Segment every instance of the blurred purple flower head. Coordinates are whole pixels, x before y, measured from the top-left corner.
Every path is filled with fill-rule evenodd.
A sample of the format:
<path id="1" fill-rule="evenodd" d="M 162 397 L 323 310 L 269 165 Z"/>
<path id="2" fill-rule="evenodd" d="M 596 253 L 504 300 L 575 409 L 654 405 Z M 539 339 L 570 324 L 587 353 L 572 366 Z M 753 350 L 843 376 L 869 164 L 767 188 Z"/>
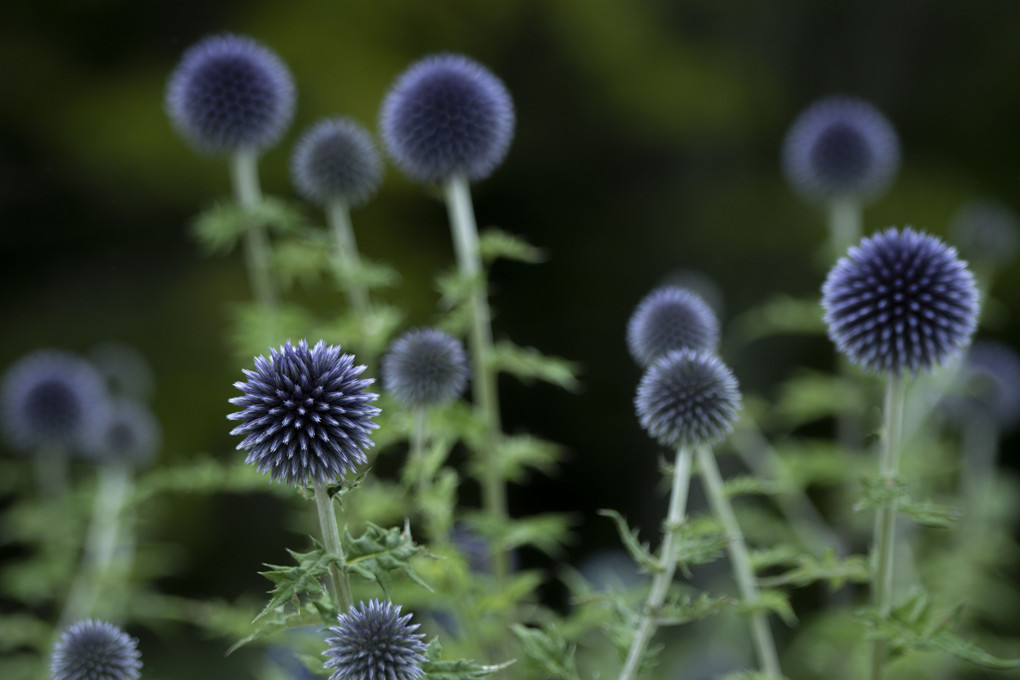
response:
<path id="1" fill-rule="evenodd" d="M 628 322 L 626 338 L 630 353 L 639 365 L 646 366 L 671 350 L 688 348 L 702 350 L 715 351 L 719 338 L 719 324 L 711 308 L 696 294 L 679 287 L 667 286 L 652 291 L 639 304 Z"/>
<path id="2" fill-rule="evenodd" d="M 144 404 L 126 397 L 111 398 L 108 406 L 91 429 L 86 440 L 85 451 L 86 455 L 97 463 L 123 463 L 137 468 L 150 463 L 155 456 L 160 442 L 160 428 L 153 414 Z"/>
<path id="3" fill-rule="evenodd" d="M 50 661 L 50 670 L 53 680 L 139 680 L 142 664 L 136 640 L 130 637 L 118 627 L 105 621 L 85 620 L 71 625 L 61 635 L 54 647 Z"/>
<path id="4" fill-rule="evenodd" d="M 411 409 L 433 406 L 456 399 L 466 388 L 469 370 L 468 358 L 461 342 L 443 331 L 432 328 L 422 328 L 408 331 L 396 339 L 382 360 L 381 371 L 384 386 L 400 402 Z"/>
<path id="5" fill-rule="evenodd" d="M 362 203 L 375 194 L 381 181 L 383 170 L 382 161 L 368 132 L 354 121 L 343 118 L 334 118 L 320 121 L 306 131 L 295 146 L 291 160 L 291 175 L 293 184 L 301 195 L 309 201 L 322 204 L 335 200 L 342 200 L 352 205 Z"/>
<path id="6" fill-rule="evenodd" d="M 422 640 L 425 635 L 415 632 L 420 625 L 411 623 L 412 614 L 401 615 L 401 606 L 372 599 L 367 605 L 364 601 L 338 617 L 338 625 L 330 628 L 327 643 L 325 669 L 333 669 L 329 680 L 415 680 L 425 674 L 422 668 L 426 646 Z"/>

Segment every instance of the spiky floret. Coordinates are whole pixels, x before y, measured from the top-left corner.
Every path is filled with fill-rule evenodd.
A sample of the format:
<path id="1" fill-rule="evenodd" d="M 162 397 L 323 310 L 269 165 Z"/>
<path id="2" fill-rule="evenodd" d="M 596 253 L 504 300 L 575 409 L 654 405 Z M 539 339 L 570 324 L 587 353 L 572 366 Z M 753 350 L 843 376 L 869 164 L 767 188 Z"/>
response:
<path id="1" fill-rule="evenodd" d="M 714 351 L 719 340 L 719 324 L 712 310 L 699 296 L 685 289 L 673 286 L 666 286 L 653 291 L 641 301 L 629 320 L 627 328 L 627 344 L 632 356 L 639 365 L 646 366 L 670 350 L 687 348 Z"/>
<path id="2" fill-rule="evenodd" d="M 481 65 L 461 55 L 442 54 L 424 58 L 411 66 L 399 77 L 385 98 L 380 113 L 380 128 L 384 145 L 399 167 L 409 176 L 420 181 L 438 183 L 454 175 L 462 175 L 471 180 L 481 179 L 489 175 L 503 159 L 513 136 L 515 118 L 512 100 L 502 81 Z"/>
<path id="3" fill-rule="evenodd" d="M 865 239 L 836 263 L 824 284 L 822 301 L 829 337 L 851 362 L 869 371 L 899 373 L 935 369 L 967 346 L 976 327 L 979 303 L 974 277 L 954 249 L 935 237 L 907 227 L 901 231 L 893 227 Z"/>
<path id="4" fill-rule="evenodd" d="M 381 368 L 384 387 L 394 395 L 398 401 L 411 408 L 434 406 L 454 399 L 460 395 L 466 387 L 469 371 L 468 359 L 461 341 L 436 328 L 421 328 L 408 331 L 395 340 L 383 358 Z"/>
<path id="5" fill-rule="evenodd" d="M 1020 246 L 1020 224 L 1014 212 L 1006 205 L 998 201 L 990 200 L 974 200 L 962 206 L 953 218 L 950 233 L 960 253 L 974 262 L 984 262 L 999 266 L 1007 266 L 1015 260 Z"/>
<path id="6" fill-rule="evenodd" d="M 86 441 L 86 454 L 96 462 L 100 463 L 117 462 L 139 467 L 150 462 L 155 455 L 160 439 L 160 428 L 152 412 L 142 403 L 130 398 L 122 397 L 111 399 L 108 407 L 90 430 L 90 435 Z"/>
<path id="7" fill-rule="evenodd" d="M 899 142 L 895 130 L 882 113 L 866 101 L 848 97 L 831 97 L 817 101 L 799 115 L 789 130 L 783 144 L 782 161 L 787 178 L 796 191 L 812 200 L 826 200 L 835 198 L 870 199 L 884 192 L 898 171 L 900 158 Z"/>
<path id="8" fill-rule="evenodd" d="M 228 415 L 228 419 L 242 421 L 230 434 L 245 436 L 237 448 L 247 451 L 246 462 L 256 465 L 263 474 L 270 473 L 272 480 L 297 486 L 316 482 L 326 484 L 333 482 L 367 460 L 364 450 L 373 445 L 368 433 L 378 427 L 371 419 L 379 413 L 379 409 L 369 404 L 379 395 L 363 391 L 374 380 L 358 378 L 366 367 L 354 364 L 354 355 L 342 354 L 340 346 L 328 346 L 321 340 L 311 349 L 303 339 L 295 346 L 289 341 L 278 349 L 271 349 L 269 358 L 260 355 L 254 359 L 255 370 L 243 370 L 246 381 L 233 383 L 243 394 L 229 401 L 243 410 Z"/>
<path id="9" fill-rule="evenodd" d="M 226 34 L 207 37 L 186 50 L 169 79 L 165 97 L 165 109 L 174 127 L 183 138 L 199 150 L 215 154 L 231 153 L 243 149 L 262 150 L 275 144 L 289 125 L 294 111 L 295 90 L 292 77 L 285 63 L 270 49 L 248 37 Z"/>
<path id="10" fill-rule="evenodd" d="M 705 350 L 681 349 L 671 351 L 655 360 L 645 373 L 638 387 L 635 405 L 640 424 L 654 438 L 665 447 L 692 446 L 712 443 L 722 438 L 731 430 L 740 406 L 740 395 L 737 381 L 728 367 L 718 358 Z"/>
<path id="11" fill-rule="evenodd" d="M 325 669 L 333 669 L 329 680 L 415 680 L 423 675 L 422 665 L 426 646 L 422 640 L 423 634 L 415 632 L 420 625 L 411 623 L 411 613 L 401 616 L 401 606 L 372 599 L 367 605 L 364 601 L 338 617 L 338 625 L 329 629 L 331 635 L 326 640 L 328 647 L 324 653 L 328 658 Z"/>
<path id="12" fill-rule="evenodd" d="M 56 350 L 39 350 L 23 357 L 8 369 L 0 386 L 0 410 L 5 437 L 12 448 L 27 452 L 49 444 L 80 448 L 94 419 L 103 409 L 107 398 L 105 386 L 100 375 L 89 363 L 72 354 Z"/>
<path id="13" fill-rule="evenodd" d="M 293 184 L 301 195 L 309 201 L 324 204 L 332 200 L 339 199 L 353 205 L 367 201 L 377 190 L 383 174 L 382 161 L 368 132 L 359 124 L 347 118 L 334 118 L 320 121 L 306 131 L 295 146 L 291 159 L 291 175 Z"/>
<path id="14" fill-rule="evenodd" d="M 71 625 L 62 634 L 54 647 L 50 662 L 50 670 L 53 680 L 139 680 L 142 665 L 141 656 L 137 648 L 137 640 L 130 637 L 118 627 L 108 622 L 96 620 L 84 620 Z"/>

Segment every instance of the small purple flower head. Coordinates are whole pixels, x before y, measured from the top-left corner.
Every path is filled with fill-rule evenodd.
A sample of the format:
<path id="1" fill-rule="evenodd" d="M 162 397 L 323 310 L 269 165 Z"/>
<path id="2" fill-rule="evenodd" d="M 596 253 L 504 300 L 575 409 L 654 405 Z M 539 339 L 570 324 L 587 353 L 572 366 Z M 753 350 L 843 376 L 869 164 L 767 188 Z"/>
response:
<path id="1" fill-rule="evenodd" d="M 410 408 L 420 408 L 438 405 L 456 399 L 466 388 L 469 370 L 468 360 L 461 341 L 435 328 L 422 328 L 408 331 L 395 340 L 382 360 L 381 369 L 384 386 L 404 405 Z"/>
<path id="2" fill-rule="evenodd" d="M 367 201 L 377 190 L 383 174 L 382 161 L 368 132 L 360 125 L 349 119 L 335 118 L 320 121 L 305 132 L 296 145 L 291 160 L 291 173 L 292 181 L 299 193 L 309 201 L 322 204 L 338 199 L 354 205 Z"/>
<path id="3" fill-rule="evenodd" d="M 123 397 L 112 399 L 100 418 L 90 430 L 90 435 L 86 441 L 85 451 L 90 458 L 99 463 L 116 462 L 138 467 L 148 464 L 155 456 L 160 440 L 160 428 L 154 416 L 146 406 L 135 400 Z"/>
<path id="4" fill-rule="evenodd" d="M 68 353 L 55 350 L 40 350 L 25 356 L 9 368 L 0 386 L 0 412 L 4 433 L 11 447 L 28 453 L 42 446 L 52 445 L 80 448 L 96 415 L 103 410 L 107 397 L 102 378 L 88 362 Z"/>
<path id="5" fill-rule="evenodd" d="M 271 50 L 248 37 L 226 34 L 206 37 L 188 49 L 169 79 L 165 97 L 165 108 L 173 126 L 183 138 L 199 150 L 213 154 L 227 154 L 243 149 L 263 150 L 275 144 L 289 126 L 294 110 L 295 90 L 292 77 L 284 62 Z"/>
<path id="6" fill-rule="evenodd" d="M 831 97 L 816 102 L 798 116 L 788 132 L 783 144 L 783 166 L 788 179 L 795 190 L 811 200 L 827 200 L 841 198 L 870 199 L 884 192 L 898 172 L 900 157 L 899 141 L 895 131 L 884 115 L 867 102 L 855 98 Z"/>
<path id="7" fill-rule="evenodd" d="M 155 380 L 153 370 L 144 356 L 136 348 L 117 342 L 106 342 L 93 347 L 88 354 L 89 360 L 106 380 L 111 394 L 119 394 L 142 400 L 151 400 L 155 387 Z"/>
<path id="8" fill-rule="evenodd" d="M 399 167 L 410 177 L 423 182 L 438 183 L 458 174 L 472 180 L 486 178 L 505 157 L 513 135 L 515 118 L 512 100 L 502 81 L 478 63 L 459 55 L 443 54 L 424 58 L 413 65 L 399 77 L 384 100 L 380 115 L 380 127 L 384 145 Z"/>
<path id="9" fill-rule="evenodd" d="M 1002 430 L 1013 430 L 1020 422 L 1020 357 L 1012 347 L 996 341 L 984 340 L 973 343 L 962 365 L 958 378 L 962 384 L 965 399 L 952 399 L 957 415 L 965 418 L 976 410 L 992 416 Z"/>
<path id="10" fill-rule="evenodd" d="M 869 371 L 899 373 L 906 371 L 934 370 L 967 346 L 976 327 L 979 306 L 974 277 L 954 249 L 935 237 L 907 227 L 901 231 L 893 227 L 865 239 L 840 259 L 830 272 L 822 290 L 822 300 L 829 337 L 851 362 Z"/>
<path id="11" fill-rule="evenodd" d="M 627 328 L 627 342 L 631 355 L 640 366 L 647 366 L 659 357 L 672 350 L 688 348 L 702 350 L 715 351 L 719 338 L 719 324 L 711 308 L 696 294 L 679 287 L 667 286 L 653 291 L 642 300 L 629 320 Z"/>
<path id="12" fill-rule="evenodd" d="M 379 395 L 363 391 L 374 380 L 358 378 L 365 369 L 363 365 L 355 366 L 353 354 L 341 354 L 340 346 L 327 346 L 322 340 L 312 348 L 302 339 L 296 346 L 288 342 L 278 350 L 271 349 L 269 358 L 260 355 L 254 359 L 255 370 L 243 370 L 247 380 L 233 385 L 243 393 L 229 401 L 243 410 L 228 415 L 228 419 L 242 421 L 230 434 L 246 437 L 236 448 L 247 450 L 246 462 L 256 465 L 263 474 L 269 472 L 273 481 L 281 481 L 294 486 L 316 483 L 330 484 L 367 460 L 363 450 L 373 445 L 368 433 L 379 427 L 371 420 L 380 410 L 370 404 Z"/>
<path id="13" fill-rule="evenodd" d="M 967 203 L 954 216 L 950 230 L 953 240 L 961 254 L 974 262 L 982 262 L 1001 267 L 1010 265 L 1016 258 L 1020 243 L 1020 224 L 1012 210 L 1001 202 L 990 200 L 980 200 Z"/>
<path id="14" fill-rule="evenodd" d="M 70 626 L 61 635 L 54 648 L 50 662 L 50 672 L 53 680 L 139 680 L 142 664 L 136 641 L 115 625 L 99 620 L 84 620 Z"/>
<path id="15" fill-rule="evenodd" d="M 325 664 L 325 669 L 333 669 L 330 680 L 415 680 L 425 674 L 422 668 L 426 646 L 422 640 L 425 635 L 415 632 L 420 625 L 410 623 L 412 614 L 401 615 L 401 606 L 372 599 L 367 605 L 364 601 L 338 617 L 338 625 L 330 628 L 331 636 L 326 639 L 328 647 L 324 654 L 329 657 Z"/>
<path id="16" fill-rule="evenodd" d="M 712 443 L 722 438 L 731 430 L 740 406 L 740 395 L 737 382 L 729 368 L 713 354 L 703 350 L 682 349 L 671 351 L 655 360 L 647 370 L 640 382 L 635 400 L 636 410 L 641 426 L 664 447 L 693 446 Z"/>

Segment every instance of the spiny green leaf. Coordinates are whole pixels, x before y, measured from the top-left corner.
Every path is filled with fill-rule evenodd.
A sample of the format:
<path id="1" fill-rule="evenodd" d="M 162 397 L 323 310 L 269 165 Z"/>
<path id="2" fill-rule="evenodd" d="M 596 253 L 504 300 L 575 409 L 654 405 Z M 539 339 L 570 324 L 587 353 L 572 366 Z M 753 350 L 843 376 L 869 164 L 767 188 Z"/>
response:
<path id="1" fill-rule="evenodd" d="M 404 323 L 404 312 L 399 308 L 374 300 L 370 312 L 362 317 L 350 310 L 346 313 L 337 316 L 309 331 L 308 335 L 321 339 L 331 344 L 338 344 L 344 347 L 355 347 L 359 353 L 366 353 L 377 356 L 387 348 L 396 331 Z"/>
<path id="2" fill-rule="evenodd" d="M 916 522 L 923 525 L 938 528 L 946 528 L 952 526 L 962 515 L 962 511 L 957 507 L 939 504 L 928 501 L 916 501 L 910 497 L 905 483 L 900 479 L 887 479 L 880 477 L 866 477 L 861 480 L 862 488 L 861 497 L 855 505 L 853 510 L 876 509 L 891 503 L 894 509 L 912 518 Z"/>
<path id="3" fill-rule="evenodd" d="M 925 526 L 937 528 L 948 528 L 954 525 L 964 514 L 960 507 L 939 504 L 928 501 L 915 501 L 908 498 L 900 503 L 897 507 L 899 511 L 913 519 L 917 523 Z"/>
<path id="4" fill-rule="evenodd" d="M 750 551 L 750 556 L 752 568 L 755 572 L 777 566 L 796 563 L 800 556 L 800 552 L 796 547 L 786 544 L 780 544 L 767 549 L 754 550 Z"/>
<path id="5" fill-rule="evenodd" d="M 347 569 L 370 581 L 377 583 L 386 597 L 390 597 L 391 571 L 402 571 L 415 583 L 427 590 L 432 590 L 420 577 L 411 564 L 411 559 L 422 552 L 422 547 L 414 543 L 406 526 L 403 530 L 393 527 L 386 529 L 368 522 L 364 533 L 356 538 L 345 528 L 342 541 Z"/>
<path id="6" fill-rule="evenodd" d="M 762 578 L 758 581 L 763 585 L 771 586 L 788 585 L 799 587 L 818 581 L 828 581 L 831 588 L 838 589 L 848 581 L 858 583 L 868 582 L 871 576 L 870 563 L 866 557 L 859 555 L 852 555 L 844 559 L 839 559 L 834 550 L 829 549 L 820 558 L 807 554 L 801 554 L 796 559 L 796 567 L 780 575 Z"/>
<path id="7" fill-rule="evenodd" d="M 141 503 L 154 496 L 163 493 L 201 493 L 206 494 L 236 492 L 269 491 L 270 487 L 265 476 L 260 473 L 256 467 L 243 462 L 243 457 L 237 456 L 228 461 L 221 461 L 205 456 L 201 456 L 192 461 L 171 466 L 154 468 L 140 475 L 135 485 L 134 503 Z"/>
<path id="8" fill-rule="evenodd" d="M 777 476 L 786 486 L 803 489 L 812 484 L 839 484 L 848 478 L 860 474 L 862 467 L 860 457 L 851 457 L 838 445 L 830 441 L 797 439 L 783 442 L 774 448 L 778 465 Z"/>
<path id="9" fill-rule="evenodd" d="M 568 391 L 577 392 L 582 384 L 577 380 L 578 368 L 575 363 L 561 358 L 544 355 L 536 349 L 520 347 L 510 342 L 500 342 L 495 345 L 490 359 L 492 368 L 511 375 L 523 381 L 539 380 L 556 385 Z"/>
<path id="10" fill-rule="evenodd" d="M 724 492 L 726 496 L 731 498 L 740 495 L 748 495 L 752 494 L 765 495 L 775 495 L 784 492 L 780 484 L 772 480 L 767 480 L 751 475 L 739 475 L 727 480 L 724 484 Z"/>
<path id="11" fill-rule="evenodd" d="M 231 317 L 233 322 L 232 340 L 237 355 L 246 362 L 250 362 L 252 356 L 267 354 L 269 347 L 281 346 L 285 341 L 308 336 L 311 320 L 309 313 L 302 307 L 295 305 L 282 305 L 274 310 L 267 310 L 255 304 L 249 303 L 233 305 Z"/>
<path id="12" fill-rule="evenodd" d="M 468 518 L 472 528 L 491 542 L 493 551 L 509 551 L 525 545 L 530 545 L 554 557 L 562 554 L 562 546 L 567 541 L 570 527 L 574 522 L 569 515 L 558 513 L 545 513 L 515 519 L 508 521 L 477 513 Z"/>
<path id="13" fill-rule="evenodd" d="M 388 265 L 361 258 L 356 267 L 350 267 L 337 257 L 330 255 L 327 259 L 328 269 L 341 290 L 347 290 L 353 286 L 369 290 L 391 287 L 400 282 L 400 274 Z"/>
<path id="14" fill-rule="evenodd" d="M 488 227 L 480 234 L 479 243 L 479 249 L 484 263 L 490 263 L 500 258 L 508 259 L 535 264 L 545 261 L 546 256 L 543 250 L 532 245 L 523 239 L 493 227 Z"/>
<path id="15" fill-rule="evenodd" d="M 502 470 L 502 477 L 510 482 L 519 483 L 525 481 L 528 469 L 534 469 L 547 474 L 553 472 L 557 463 L 562 457 L 563 447 L 556 443 L 529 435 L 504 435 L 498 445 L 496 457 Z M 472 476 L 481 480 L 486 473 L 485 462 L 476 456 L 470 463 Z"/>
<path id="16" fill-rule="evenodd" d="M 252 622 L 256 624 L 285 606 L 293 604 L 300 608 L 301 603 L 310 595 L 320 599 L 324 592 L 322 581 L 329 576 L 330 565 L 335 564 L 339 567 L 342 563 L 338 556 L 328 554 L 318 542 L 313 539 L 314 550 L 304 553 L 288 550 L 289 554 L 295 559 L 297 565 L 265 565 L 271 569 L 260 574 L 273 582 L 275 586 L 271 592 L 271 600 Z"/>
<path id="17" fill-rule="evenodd" d="M 676 546 L 679 566 L 685 570 L 692 565 L 711 563 L 718 558 L 728 543 L 726 536 L 717 520 L 710 517 L 689 517 L 673 530 L 677 531 Z"/>
<path id="18" fill-rule="evenodd" d="M 301 238 L 291 238 L 275 245 L 273 252 L 275 268 L 284 287 L 289 289 L 298 283 L 310 287 L 319 282 L 322 276 L 329 269 L 329 244 L 323 232 L 314 231 Z"/>
<path id="19" fill-rule="evenodd" d="M 701 593 L 695 599 L 688 595 L 677 597 L 672 597 L 663 605 L 655 619 L 660 626 L 668 626 L 679 625 L 704 618 L 737 603 L 730 597 L 715 597 L 705 593 Z"/>
<path id="20" fill-rule="evenodd" d="M 618 533 L 622 542 L 630 555 L 643 571 L 655 574 L 663 569 L 659 561 L 651 552 L 648 544 L 640 541 L 637 530 L 630 527 L 623 516 L 615 510 L 609 509 L 601 509 L 599 514 L 612 520 L 616 525 Z"/>
<path id="21" fill-rule="evenodd" d="M 262 201 L 247 209 L 233 202 L 221 202 L 206 210 L 196 218 L 193 224 L 193 231 L 202 247 L 209 253 L 222 252 L 229 252 L 252 224 L 260 224 L 277 233 L 293 232 L 308 224 L 298 207 L 278 198 L 266 197 Z"/>
<path id="22" fill-rule="evenodd" d="M 552 680 L 580 680 L 575 661 L 575 646 L 567 642 L 555 625 L 548 624 L 540 628 L 529 628 L 515 623 L 512 628 L 520 643 L 524 656 L 526 665 L 535 669 L 545 678 Z"/>
<path id="23" fill-rule="evenodd" d="M 438 640 L 434 639 L 430 642 L 425 654 L 426 660 L 422 665 L 424 676 L 427 680 L 477 680 L 498 672 L 508 667 L 515 662 L 511 660 L 497 665 L 482 665 L 470 660 L 461 659 L 457 660 L 441 660 L 442 647 Z"/>
<path id="24" fill-rule="evenodd" d="M 796 624 L 797 618 L 790 604 L 787 594 L 777 590 L 761 589 L 756 600 L 751 602 L 742 601 L 737 606 L 740 611 L 747 613 L 766 611 L 776 613 L 788 625 L 792 626 Z"/>
<path id="25" fill-rule="evenodd" d="M 818 298 L 798 299 L 785 295 L 780 295 L 754 308 L 734 321 L 734 328 L 739 338 L 745 343 L 749 343 L 760 338 L 778 334 L 825 334 L 825 326 Z"/>

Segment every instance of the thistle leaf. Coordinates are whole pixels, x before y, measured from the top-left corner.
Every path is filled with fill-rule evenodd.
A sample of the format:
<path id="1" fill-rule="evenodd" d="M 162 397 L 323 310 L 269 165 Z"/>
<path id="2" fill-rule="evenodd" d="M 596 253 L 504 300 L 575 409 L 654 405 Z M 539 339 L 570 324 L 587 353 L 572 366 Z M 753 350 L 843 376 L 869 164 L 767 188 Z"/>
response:
<path id="1" fill-rule="evenodd" d="M 651 553 L 648 544 L 640 541 L 637 530 L 630 527 L 623 516 L 615 510 L 609 509 L 601 509 L 599 514 L 612 520 L 616 525 L 619 536 L 626 549 L 643 572 L 656 573 L 662 570 L 659 560 Z"/>
<path id="2" fill-rule="evenodd" d="M 831 589 L 838 589 L 847 582 L 864 583 L 870 579 L 871 573 L 870 563 L 866 557 L 859 555 L 852 555 L 844 559 L 839 559 L 834 550 L 829 549 L 820 558 L 807 554 L 797 555 L 795 567 L 780 575 L 761 578 L 758 583 L 771 587 L 785 585 L 800 587 L 819 581 L 827 581 Z"/>
<path id="3" fill-rule="evenodd" d="M 479 236 L 479 247 L 483 261 L 489 264 L 500 258 L 518 261 L 533 264 L 541 263 L 547 259 L 543 250 L 530 244 L 521 238 L 493 227 L 488 227 Z"/>
<path id="4" fill-rule="evenodd" d="M 477 680 L 501 671 L 513 664 L 513 660 L 497 665 L 482 665 L 470 660 L 461 659 L 457 660 L 441 660 L 442 648 L 438 640 L 434 639 L 430 642 L 425 654 L 426 660 L 422 665 L 424 677 L 430 680 Z"/>
<path id="5" fill-rule="evenodd" d="M 512 628 L 522 648 L 526 666 L 535 670 L 543 677 L 552 680 L 580 680 L 575 661 L 575 646 L 569 643 L 554 625 L 548 624 L 540 628 L 531 628 L 516 624 Z"/>
<path id="6" fill-rule="evenodd" d="M 495 370 L 512 375 L 526 383 L 534 380 L 538 380 L 552 384 L 571 392 L 580 391 L 581 384 L 577 378 L 579 370 L 575 363 L 558 357 L 547 356 L 533 348 L 522 348 L 510 342 L 500 342 L 495 345 L 491 357 L 492 366 Z"/>
<path id="7" fill-rule="evenodd" d="M 386 597 L 390 598 L 391 571 L 401 571 L 416 584 L 430 591 L 432 590 L 421 578 L 411 564 L 411 559 L 422 552 L 423 548 L 413 542 L 408 528 L 401 529 L 394 527 L 386 529 L 368 522 L 365 531 L 360 537 L 354 537 L 346 528 L 343 533 L 342 544 L 346 560 L 346 568 L 351 572 L 379 585 Z"/>

